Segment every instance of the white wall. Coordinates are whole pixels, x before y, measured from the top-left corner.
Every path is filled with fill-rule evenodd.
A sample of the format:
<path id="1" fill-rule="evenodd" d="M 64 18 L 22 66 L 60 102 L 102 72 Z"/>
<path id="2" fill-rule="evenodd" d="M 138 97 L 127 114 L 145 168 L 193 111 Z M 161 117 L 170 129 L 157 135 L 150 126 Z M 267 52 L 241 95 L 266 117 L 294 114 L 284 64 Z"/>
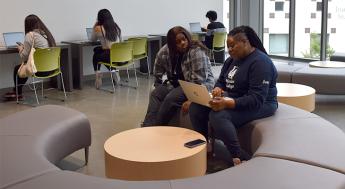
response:
<path id="1" fill-rule="evenodd" d="M 222 0 L 137 0 L 99 0 L 95 1 L 87 0 L 60 0 L 56 1 L 46 0 L 12 0 L 1 2 L 0 11 L 0 33 L 14 31 L 24 31 L 24 17 L 30 14 L 35 14 L 39 16 L 51 31 L 57 41 L 65 40 L 80 39 L 86 38 L 85 27 L 92 27 L 96 19 L 98 10 L 105 8 L 110 10 L 115 20 L 121 28 L 124 35 L 149 34 L 166 33 L 169 28 L 176 25 L 181 25 L 187 27 L 189 22 L 200 21 L 204 26 L 209 22 L 205 17 L 206 12 L 211 9 L 218 11 L 220 21 L 222 21 L 222 16 L 223 12 L 222 5 Z"/>
<path id="2" fill-rule="evenodd" d="M 105 8 L 110 10 L 115 20 L 122 30 L 122 35 L 165 34 L 172 26 L 181 25 L 189 29 L 189 22 L 194 22 L 198 21 L 207 26 L 208 20 L 205 16 L 206 12 L 211 9 L 217 11 L 219 16 L 219 21 L 222 21 L 223 9 L 223 0 L 99 0 L 95 1 L 87 0 L 59 0 L 55 1 L 51 0 L 2 0 L 0 8 L 0 33 L 9 32 L 14 31 L 24 31 L 24 20 L 27 15 L 31 14 L 35 14 L 39 16 L 51 31 L 57 42 L 64 40 L 86 39 L 85 27 L 92 27 L 96 19 L 97 13 L 100 9 Z M 11 55 L 0 55 L 0 88 L 10 87 L 13 86 L 12 71 L 14 66 L 19 63 L 18 55 L 13 54 Z M 84 57 L 84 71 L 86 75 L 93 73 L 91 59 L 93 50 L 89 48 L 85 50 L 88 57 Z M 0 36 L 0 46 L 4 45 L 1 33 Z"/>

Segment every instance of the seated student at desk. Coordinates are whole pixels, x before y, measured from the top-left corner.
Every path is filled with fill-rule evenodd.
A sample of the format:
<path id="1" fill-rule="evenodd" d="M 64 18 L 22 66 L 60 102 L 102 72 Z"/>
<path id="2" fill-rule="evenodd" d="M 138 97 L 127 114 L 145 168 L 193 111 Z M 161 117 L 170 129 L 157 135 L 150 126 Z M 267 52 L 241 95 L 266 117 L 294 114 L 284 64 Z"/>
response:
<path id="1" fill-rule="evenodd" d="M 109 10 L 105 9 L 102 9 L 98 12 L 97 21 L 94 26 L 93 29 L 91 40 L 94 41 L 100 40 L 101 46 L 95 47 L 94 50 L 93 61 L 93 65 L 96 76 L 95 85 L 96 89 L 100 88 L 102 84 L 102 74 L 100 71 L 100 67 L 101 65 L 97 63 L 100 62 L 110 62 L 110 49 L 113 43 L 117 41 L 119 39 L 121 42 L 121 30 L 117 24 L 115 23 L 113 18 Z"/>
<path id="2" fill-rule="evenodd" d="M 33 48 L 44 48 L 57 46 L 56 45 L 55 41 L 51 33 L 45 25 L 38 16 L 34 15 L 30 15 L 25 18 L 24 26 L 25 24 L 25 35 L 24 44 L 18 45 L 18 51 L 21 58 L 23 62 L 27 62 L 31 49 L 33 43 Z M 29 78 L 22 78 L 18 77 L 17 73 L 19 69 L 20 65 L 16 65 L 14 69 L 13 75 L 14 83 L 14 87 L 12 92 L 9 92 L 4 95 L 5 100 L 16 100 L 16 78 L 18 83 L 18 99 L 23 101 L 22 90 L 23 86 Z M 47 73 L 41 73 L 39 72 L 35 74 L 44 76 Z"/>
<path id="3" fill-rule="evenodd" d="M 207 32 L 204 43 L 209 49 L 212 49 L 213 39 L 213 32 L 217 31 L 219 31 L 217 30 L 226 32 L 225 28 L 223 24 L 223 23 L 215 21 L 217 20 L 217 15 L 216 11 L 211 10 L 206 13 L 206 17 L 208 18 L 210 22 L 207 26 L 207 28 L 202 28 L 202 31 Z"/>

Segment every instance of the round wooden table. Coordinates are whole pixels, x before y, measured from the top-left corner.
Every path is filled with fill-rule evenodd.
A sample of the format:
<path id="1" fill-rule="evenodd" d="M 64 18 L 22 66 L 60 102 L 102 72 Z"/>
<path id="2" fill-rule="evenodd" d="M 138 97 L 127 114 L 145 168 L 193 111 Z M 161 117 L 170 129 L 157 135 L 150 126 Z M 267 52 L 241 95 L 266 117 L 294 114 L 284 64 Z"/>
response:
<path id="1" fill-rule="evenodd" d="M 328 61 L 313 61 L 309 63 L 309 66 L 312 67 L 329 68 L 345 68 L 345 62 L 335 61 L 330 61 L 326 60 Z"/>
<path id="2" fill-rule="evenodd" d="M 315 89 L 311 87 L 304 85 L 292 83 L 278 83 L 276 84 L 278 92 L 277 97 L 279 102 L 293 106 L 303 109 L 307 111 L 312 112 L 315 108 Z"/>
<path id="3" fill-rule="evenodd" d="M 127 180 L 158 180 L 177 179 L 205 175 L 207 166 L 206 147 L 205 144 L 192 148 L 188 148 L 184 146 L 185 143 L 192 140 L 199 139 L 205 140 L 205 137 L 198 133 L 189 129 L 174 127 L 157 126 L 153 127 L 147 127 L 128 130 L 114 135 L 107 140 L 104 145 L 105 155 L 105 172 L 107 177 L 111 178 Z"/>

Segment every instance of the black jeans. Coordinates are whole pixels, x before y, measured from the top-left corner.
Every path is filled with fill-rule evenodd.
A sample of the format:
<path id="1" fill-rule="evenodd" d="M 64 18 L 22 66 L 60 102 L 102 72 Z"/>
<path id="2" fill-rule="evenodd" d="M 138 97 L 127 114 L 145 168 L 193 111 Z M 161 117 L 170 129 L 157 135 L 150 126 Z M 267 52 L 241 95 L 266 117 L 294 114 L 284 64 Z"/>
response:
<path id="1" fill-rule="evenodd" d="M 110 50 L 108 49 L 102 49 L 102 47 L 100 46 L 98 46 L 94 48 L 93 61 L 94 72 L 95 71 L 101 70 L 100 69 L 101 64 L 98 64 L 98 62 L 110 62 Z M 108 67 L 107 67 L 108 69 L 110 68 Z"/>
<path id="2" fill-rule="evenodd" d="M 223 142 L 234 159 L 235 158 L 241 158 L 242 154 L 242 150 L 239 143 L 236 129 L 242 126 L 251 121 L 273 115 L 277 108 L 277 103 L 264 104 L 262 108 L 258 110 L 242 110 L 226 109 L 219 111 L 213 111 L 208 107 L 193 103 L 190 105 L 189 112 L 190 118 L 194 129 L 198 132 L 202 134 L 208 139 L 208 122 L 213 129 L 215 136 Z"/>
<path id="3" fill-rule="evenodd" d="M 14 91 L 15 93 L 16 89 L 16 80 L 17 78 L 18 86 L 18 95 L 21 95 L 22 94 L 22 90 L 23 86 L 26 82 L 29 79 L 27 78 L 20 78 L 17 73 L 18 73 L 19 67 L 20 69 L 21 64 L 20 64 L 16 66 L 15 66 L 13 74 L 14 86 L 13 92 Z"/>
<path id="4" fill-rule="evenodd" d="M 158 86 L 151 92 L 149 102 L 148 109 L 142 126 L 163 126 L 168 124 L 169 122 L 181 107 L 182 105 L 187 99 L 182 90 L 181 86 L 174 88 L 171 86 L 163 84 L 163 85 Z"/>

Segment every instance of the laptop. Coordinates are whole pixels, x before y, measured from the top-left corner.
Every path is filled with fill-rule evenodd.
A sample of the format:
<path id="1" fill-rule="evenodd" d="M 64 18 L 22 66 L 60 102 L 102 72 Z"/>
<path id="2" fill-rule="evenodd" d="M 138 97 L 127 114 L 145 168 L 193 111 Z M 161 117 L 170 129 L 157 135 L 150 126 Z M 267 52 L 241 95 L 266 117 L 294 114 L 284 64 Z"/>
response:
<path id="1" fill-rule="evenodd" d="M 24 43 L 24 32 L 6 32 L 8 33 L 3 33 L 4 42 L 7 49 L 8 48 L 17 48 L 17 42 Z"/>
<path id="2" fill-rule="evenodd" d="M 200 22 L 191 22 L 193 23 L 189 23 L 190 28 L 190 32 L 193 33 L 203 33 L 201 29 L 201 25 Z"/>
<path id="3" fill-rule="evenodd" d="M 86 28 L 87 39 L 90 41 L 91 41 L 92 34 L 93 30 L 93 28 Z"/>
<path id="4" fill-rule="evenodd" d="M 211 96 L 206 87 L 206 86 L 193 83 L 185 81 L 180 80 L 178 81 L 182 89 L 189 101 L 205 106 L 210 107 L 209 102 L 210 101 L 212 100 Z"/>

